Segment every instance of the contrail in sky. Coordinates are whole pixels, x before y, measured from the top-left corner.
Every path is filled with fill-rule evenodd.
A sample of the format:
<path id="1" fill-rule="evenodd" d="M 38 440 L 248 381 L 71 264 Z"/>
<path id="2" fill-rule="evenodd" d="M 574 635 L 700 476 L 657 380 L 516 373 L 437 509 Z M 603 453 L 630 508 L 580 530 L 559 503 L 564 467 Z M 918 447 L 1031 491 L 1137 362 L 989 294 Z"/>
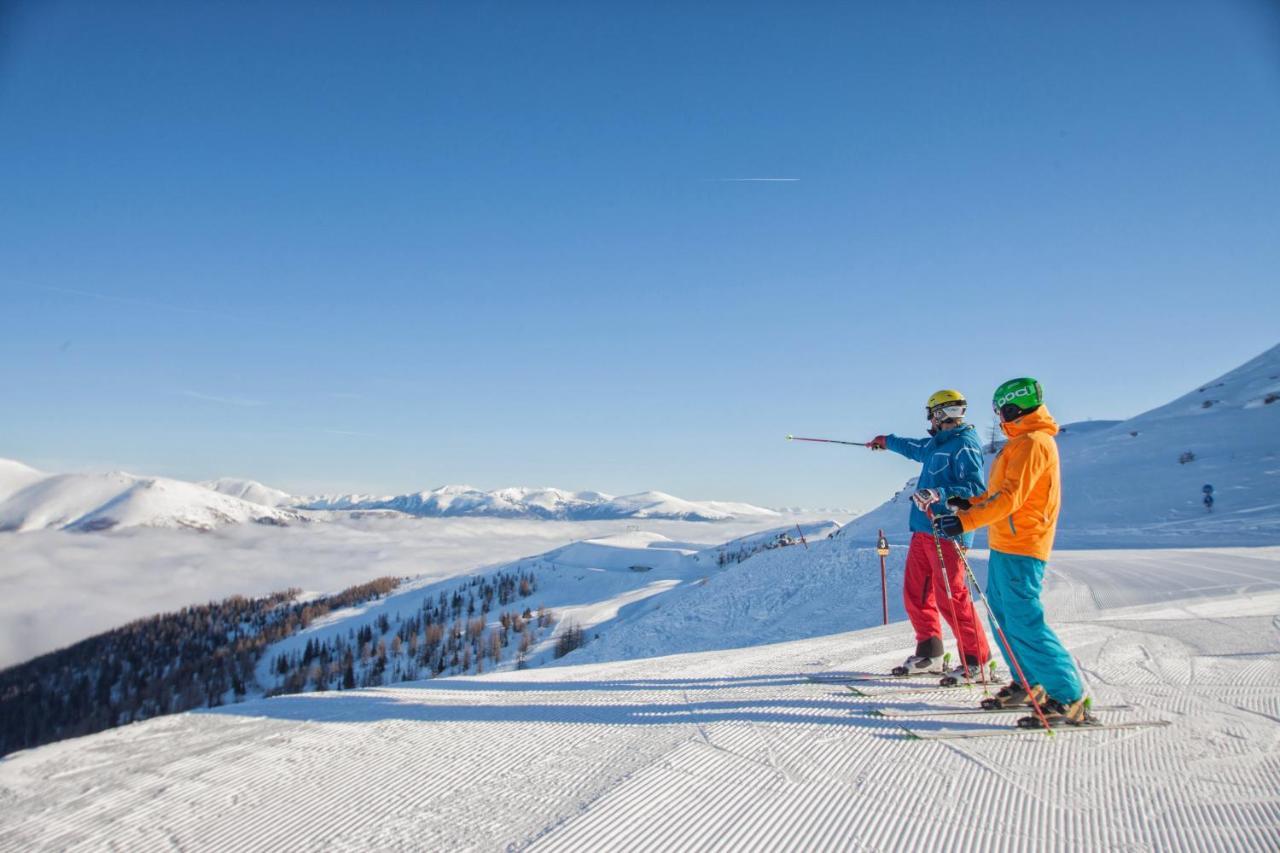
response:
<path id="1" fill-rule="evenodd" d="M 222 396 L 218 395 L 208 394 L 193 390 L 182 390 L 182 395 L 198 400 L 216 403 L 226 405 L 245 407 L 253 407 L 265 405 L 262 401 L 254 400 L 246 398 Z"/>

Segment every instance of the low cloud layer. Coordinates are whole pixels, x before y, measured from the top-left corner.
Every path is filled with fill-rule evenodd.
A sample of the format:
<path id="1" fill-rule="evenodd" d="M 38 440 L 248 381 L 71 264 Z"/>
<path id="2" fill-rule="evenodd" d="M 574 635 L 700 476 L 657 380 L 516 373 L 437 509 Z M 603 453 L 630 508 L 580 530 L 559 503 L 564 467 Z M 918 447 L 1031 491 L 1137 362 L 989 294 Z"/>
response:
<path id="1" fill-rule="evenodd" d="M 113 533 L 84 534 L 47 531 L 0 535 L 0 617 L 0 667 L 9 666 L 139 618 L 237 594 L 255 596 L 295 586 L 310 592 L 333 591 L 383 575 L 444 578 L 489 565 L 545 552 L 575 540 L 621 532 L 636 525 L 629 521 L 567 522 L 473 518 L 437 519 L 382 519 L 371 518 L 277 528 L 245 524 L 208 533 L 141 528 Z M 780 521 L 744 523 L 645 522 L 642 527 L 680 541 L 710 546 Z"/>

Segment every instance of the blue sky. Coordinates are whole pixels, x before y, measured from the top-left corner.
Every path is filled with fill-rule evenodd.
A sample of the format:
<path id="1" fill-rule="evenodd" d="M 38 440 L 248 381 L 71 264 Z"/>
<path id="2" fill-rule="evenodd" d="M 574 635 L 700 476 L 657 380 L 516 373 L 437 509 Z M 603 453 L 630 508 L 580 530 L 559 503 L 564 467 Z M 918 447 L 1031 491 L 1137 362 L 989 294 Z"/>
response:
<path id="1" fill-rule="evenodd" d="M 0 358 L 7 369 L 0 418 L 0 454 L 54 470 L 117 468 L 182 477 L 250 476 L 287 489 L 399 492 L 447 483 L 556 485 L 621 493 L 645 489 L 774 505 L 872 506 L 915 471 L 907 460 L 784 442 L 787 432 L 863 440 L 879 432 L 921 433 L 923 399 L 940 386 L 965 390 L 983 427 L 991 389 L 1010 375 L 1038 375 L 1060 420 L 1124 417 L 1164 402 L 1275 344 L 1280 301 L 1280 19 L 1268 3 L 1217 2 L 1152 4 L 739 3 L 194 4 L 6 3 L 0 22 Z"/>

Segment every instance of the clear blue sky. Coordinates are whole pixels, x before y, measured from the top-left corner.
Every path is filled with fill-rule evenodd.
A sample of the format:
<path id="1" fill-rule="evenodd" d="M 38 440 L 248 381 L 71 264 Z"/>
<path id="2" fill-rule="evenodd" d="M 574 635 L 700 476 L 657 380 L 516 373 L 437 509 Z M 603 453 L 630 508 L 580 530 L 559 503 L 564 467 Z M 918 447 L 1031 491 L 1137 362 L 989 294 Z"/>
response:
<path id="1" fill-rule="evenodd" d="M 247 475 L 287 489 L 397 492 L 449 483 L 555 485 L 623 493 L 643 489 L 775 505 L 872 506 L 915 471 L 907 460 L 784 442 L 787 432 L 864 440 L 878 432 L 921 434 L 923 399 L 940 386 L 965 390 L 983 427 L 993 386 L 1012 375 L 1038 375 L 1060 420 L 1124 417 L 1166 401 L 1277 343 L 1280 287 L 1280 14 L 1263 2 L 943 3 L 4 3 L 0 19 L 0 454 L 53 470 L 114 467 L 187 478 Z"/>

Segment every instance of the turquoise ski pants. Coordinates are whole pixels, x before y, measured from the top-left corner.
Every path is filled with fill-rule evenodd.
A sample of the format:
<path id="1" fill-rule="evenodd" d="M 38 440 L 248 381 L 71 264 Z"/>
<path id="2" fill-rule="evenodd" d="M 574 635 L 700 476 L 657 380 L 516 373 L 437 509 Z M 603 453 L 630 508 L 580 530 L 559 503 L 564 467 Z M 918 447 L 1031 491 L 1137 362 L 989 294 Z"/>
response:
<path id="1" fill-rule="evenodd" d="M 1034 558 L 1008 554 L 992 549 L 989 560 L 986 595 L 991 608 L 1029 684 L 1041 684 L 1051 698 L 1066 704 L 1081 698 L 1083 690 L 1072 658 L 1055 633 L 1046 624 L 1040 598 L 1045 562 Z M 1016 680 L 1017 671 L 1003 642 L 999 640 L 999 631 L 993 622 L 992 628 L 1009 670 Z"/>

